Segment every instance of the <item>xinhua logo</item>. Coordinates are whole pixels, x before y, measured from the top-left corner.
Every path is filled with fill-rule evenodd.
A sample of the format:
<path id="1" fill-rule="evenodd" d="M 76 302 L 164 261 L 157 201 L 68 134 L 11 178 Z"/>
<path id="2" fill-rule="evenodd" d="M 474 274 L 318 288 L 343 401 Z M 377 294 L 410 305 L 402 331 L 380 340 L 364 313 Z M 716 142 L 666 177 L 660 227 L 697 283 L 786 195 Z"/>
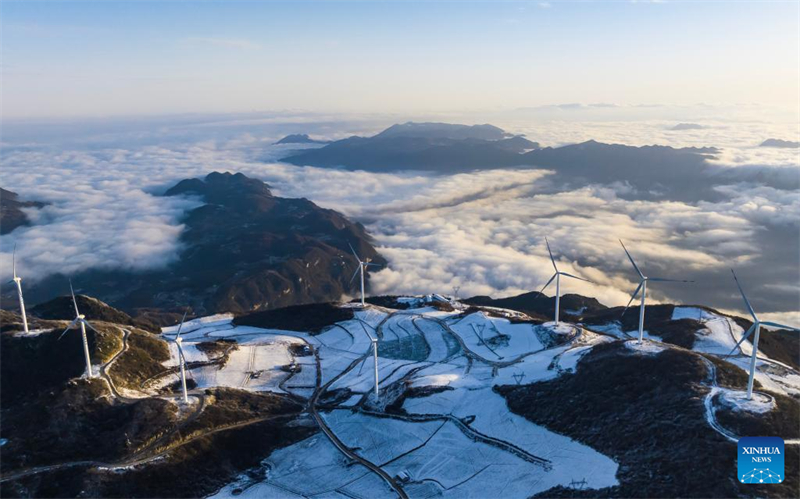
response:
<path id="1" fill-rule="evenodd" d="M 780 483 L 784 480 L 784 440 L 778 437 L 743 437 L 738 442 L 738 478 L 741 483 L 763 484 Z"/>

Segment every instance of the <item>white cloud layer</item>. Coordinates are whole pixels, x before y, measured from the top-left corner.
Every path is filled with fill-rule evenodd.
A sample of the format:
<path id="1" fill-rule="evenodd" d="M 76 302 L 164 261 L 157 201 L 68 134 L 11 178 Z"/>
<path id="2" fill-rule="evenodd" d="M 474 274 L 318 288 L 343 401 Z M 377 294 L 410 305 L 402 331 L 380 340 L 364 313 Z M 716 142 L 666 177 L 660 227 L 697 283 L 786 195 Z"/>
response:
<path id="1" fill-rule="evenodd" d="M 3 186 L 26 198 L 50 202 L 46 208 L 28 211 L 35 223 L 2 237 L 2 274 L 10 274 L 11 247 L 17 242 L 20 273 L 28 280 L 92 268 L 148 269 L 166 265 L 179 255 L 180 219 L 184 211 L 198 205 L 195 200 L 157 195 L 182 178 L 203 176 L 212 171 L 240 172 L 269 182 L 278 196 L 307 197 L 322 206 L 333 208 L 365 223 L 391 265 L 371 278 L 374 293 L 449 293 L 454 285 L 461 286 L 460 296 L 480 294 L 503 296 L 538 289 L 553 273 L 543 241 L 548 236 L 561 269 L 591 279 L 595 284 L 572 280 L 562 281 L 563 292 L 594 296 L 608 305 L 626 304 L 634 286 L 634 272 L 617 242 L 622 238 L 647 274 L 678 278 L 703 277 L 707 282 L 694 288 L 671 285 L 651 287 L 653 300 L 688 301 L 721 308 L 742 310 L 727 267 L 745 268 L 752 300 L 775 317 L 796 318 L 798 260 L 778 261 L 784 281 L 761 281 L 753 268 L 763 254 L 765 234 L 777 231 L 800 237 L 800 193 L 760 185 L 738 184 L 718 188 L 723 200 L 689 203 L 622 200 L 619 195 L 628 189 L 623 182 L 556 193 L 547 184 L 549 173 L 535 170 L 501 170 L 443 176 L 416 174 L 380 174 L 290 166 L 274 162 L 288 147 L 271 145 L 280 135 L 313 127 L 304 123 L 288 130 L 279 123 L 269 123 L 272 128 L 230 132 L 194 126 L 143 133 L 122 132 L 83 139 L 72 149 L 40 143 L 7 143 L 2 160 Z M 679 132 L 667 131 L 667 124 L 574 124 L 523 129 L 531 139 L 552 144 L 592 139 L 635 144 L 716 145 L 723 141 L 729 158 L 743 158 L 741 165 L 759 164 L 764 169 L 799 169 L 784 150 L 750 153 L 753 142 L 780 133 L 772 128 L 760 134 L 747 126 L 739 129 L 728 123 L 724 132 L 710 128 Z M 341 136 L 345 132 L 327 123 L 316 135 Z"/>

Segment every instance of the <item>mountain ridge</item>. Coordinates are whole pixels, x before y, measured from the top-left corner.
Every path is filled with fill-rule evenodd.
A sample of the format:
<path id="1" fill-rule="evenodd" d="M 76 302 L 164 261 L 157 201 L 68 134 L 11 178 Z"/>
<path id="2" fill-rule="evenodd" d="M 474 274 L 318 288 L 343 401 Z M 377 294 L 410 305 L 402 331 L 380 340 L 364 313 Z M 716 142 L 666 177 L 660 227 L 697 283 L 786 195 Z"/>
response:
<path id="1" fill-rule="evenodd" d="M 185 213 L 181 221 L 185 227 L 180 237 L 182 248 L 178 260 L 164 269 L 141 272 L 90 270 L 71 276 L 77 291 L 95 296 L 136 316 L 137 310 L 146 309 L 151 315 L 149 322 L 159 322 L 155 308 L 172 310 L 189 306 L 198 314 L 222 312 L 239 313 L 314 302 L 337 300 L 344 294 L 356 291 L 349 278 L 357 265 L 349 247 L 353 246 L 361 256 L 381 265 L 386 262 L 372 245 L 371 238 L 362 225 L 333 210 L 322 208 L 305 198 L 283 198 L 274 196 L 266 183 L 240 174 L 212 172 L 203 179 L 184 179 L 165 192 L 167 196 L 185 195 L 199 197 L 204 204 Z M 51 276 L 26 287 L 25 296 L 29 304 L 47 301 L 65 290 L 65 276 Z"/>
<path id="2" fill-rule="evenodd" d="M 27 225 L 30 223 L 29 217 L 24 213 L 23 208 L 43 208 L 47 203 L 36 201 L 20 201 L 18 193 L 1 188 L 0 186 L 0 234 L 7 234 L 19 227 Z"/>

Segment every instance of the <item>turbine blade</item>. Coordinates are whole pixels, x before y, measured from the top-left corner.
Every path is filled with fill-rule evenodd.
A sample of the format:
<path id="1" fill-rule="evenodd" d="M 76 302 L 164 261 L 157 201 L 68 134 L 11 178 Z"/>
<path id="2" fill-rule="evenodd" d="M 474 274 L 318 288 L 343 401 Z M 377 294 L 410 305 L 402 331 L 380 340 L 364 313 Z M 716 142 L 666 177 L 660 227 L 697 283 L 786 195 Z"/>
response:
<path id="1" fill-rule="evenodd" d="M 624 245 L 621 240 L 619 240 L 624 250 L 632 264 L 635 269 L 641 278 L 644 279 L 645 277 L 644 275 L 639 268 L 625 246 Z"/>
<path id="2" fill-rule="evenodd" d="M 589 280 L 581 277 L 564 272 L 560 272 L 561 274 L 562 275 L 580 280 L 592 283 L 593 282 Z"/>
<path id="3" fill-rule="evenodd" d="M 624 315 L 627 310 L 640 291 L 644 283 L 643 279 L 632 295 L 631 298 L 623 311 L 621 315 Z"/>
<path id="4" fill-rule="evenodd" d="M 181 321 L 177 330 L 176 337 L 177 338 L 181 337 L 180 336 L 180 333 L 185 320 L 186 316 L 188 312 L 188 308 L 186 309 L 184 313 Z"/>
<path id="5" fill-rule="evenodd" d="M 185 364 L 186 364 L 186 360 L 182 348 L 180 344 L 176 342 L 176 345 L 178 349 L 179 353 L 180 360 Z"/>
<path id="6" fill-rule="evenodd" d="M 382 267 L 382 265 L 374 263 L 368 263 L 366 264 L 367 266 Z"/>
<path id="7" fill-rule="evenodd" d="M 795 327 L 772 322 L 761 322 L 762 325 L 776 328 L 792 330 L 792 331 L 796 331 L 800 332 L 800 329 L 799 329 Z"/>
<path id="8" fill-rule="evenodd" d="M 58 340 L 60 340 L 68 331 L 74 327 L 78 320 L 77 318 L 71 322 L 69 326 L 65 329 L 59 337 Z"/>
<path id="9" fill-rule="evenodd" d="M 545 236 L 546 244 L 551 261 L 556 272 L 558 272 L 558 269 L 555 262 L 551 249 L 549 245 L 549 242 Z"/>
<path id="10" fill-rule="evenodd" d="M 358 261 L 359 263 L 363 263 L 362 262 L 352 245 L 349 242 L 348 245 L 350 248 L 355 257 Z"/>
<path id="11" fill-rule="evenodd" d="M 543 295 L 543 291 L 549 286 L 556 277 L 559 274 L 554 274 L 547 282 L 539 292 L 535 298 L 534 297 L 534 301 Z"/>
<path id="12" fill-rule="evenodd" d="M 752 334 L 755 329 L 756 325 L 756 323 L 754 323 L 736 344 L 732 350 L 725 356 L 727 357 L 733 354 L 734 351 Z"/>
<path id="13" fill-rule="evenodd" d="M 82 322 L 87 326 L 94 331 L 99 334 L 101 334 L 100 332 L 87 321 L 85 320 L 80 321 Z"/>
<path id="14" fill-rule="evenodd" d="M 352 283 L 358 274 L 361 268 L 360 264 L 359 267 L 357 267 L 352 277 L 351 278 L 350 282 L 352 285 Z"/>
<path id="15" fill-rule="evenodd" d="M 662 282 L 675 282 L 688 283 L 692 283 L 696 281 L 691 280 L 681 280 L 662 278 L 655 278 L 649 277 L 648 279 L 649 281 Z"/>
<path id="16" fill-rule="evenodd" d="M 753 309 L 743 290 L 733 269 L 731 269 L 734 279 L 741 294 L 745 302 L 747 308 L 749 312 L 757 323 L 758 319 Z"/>
<path id="17" fill-rule="evenodd" d="M 80 315 L 77 304 L 75 296 L 73 287 L 70 278 L 69 282 L 71 293 L 72 299 L 74 306 L 76 317 Z"/>

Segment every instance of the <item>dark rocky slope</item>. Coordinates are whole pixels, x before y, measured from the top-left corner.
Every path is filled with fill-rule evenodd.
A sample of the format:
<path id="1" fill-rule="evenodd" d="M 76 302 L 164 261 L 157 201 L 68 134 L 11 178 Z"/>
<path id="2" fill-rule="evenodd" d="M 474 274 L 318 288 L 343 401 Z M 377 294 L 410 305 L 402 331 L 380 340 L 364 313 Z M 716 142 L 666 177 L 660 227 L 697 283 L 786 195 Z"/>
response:
<path id="1" fill-rule="evenodd" d="M 97 299 L 78 293 L 75 297 L 75 301 L 81 314 L 88 320 L 101 321 L 137 327 L 156 333 L 160 332 L 160 327 L 150 321 L 133 318 L 126 313 L 116 309 Z M 74 304 L 70 295 L 65 295 L 37 305 L 29 309 L 29 315 L 47 320 L 73 320 L 75 316 Z"/>
<path id="2" fill-rule="evenodd" d="M 17 193 L 1 188 L 0 189 L 0 234 L 6 234 L 21 226 L 29 224 L 29 219 L 22 209 L 25 208 L 39 208 L 44 207 L 45 203 L 34 201 L 20 201 Z"/>
<path id="3" fill-rule="evenodd" d="M 586 444 L 611 457 L 621 465 L 618 474 L 620 485 L 606 489 L 583 491 L 561 487 L 542 492 L 541 497 L 795 497 L 800 481 L 796 473 L 787 473 L 787 480 L 783 484 L 757 489 L 736 481 L 736 444 L 709 429 L 704 414 L 703 398 L 708 389 L 705 385 L 709 370 L 699 354 L 680 349 L 669 349 L 655 355 L 632 354 L 620 341 L 596 347 L 579 362 L 576 372 L 563 375 L 555 380 L 524 386 L 508 386 L 497 389 L 507 400 L 510 409 L 535 423 Z M 789 420 L 797 415 L 797 401 L 782 396 L 780 403 L 791 406 L 776 413 L 774 419 L 760 418 L 759 430 L 768 435 L 794 436 L 782 433 L 793 423 Z M 734 367 L 718 362 L 717 369 L 726 369 L 726 379 L 740 390 L 746 383 L 746 375 Z M 786 446 L 786 470 L 798 469 L 800 462 L 796 446 Z M 739 428 L 748 422 L 738 419 L 747 417 L 744 413 L 726 412 L 726 423 Z M 695 473 L 691 463 L 702 463 L 703 473 Z"/>
<path id="4" fill-rule="evenodd" d="M 544 295 L 539 296 L 538 292 L 534 291 L 515 296 L 495 299 L 487 296 L 476 296 L 467 299 L 463 302 L 472 305 L 505 308 L 522 312 L 532 317 L 548 321 L 553 320 L 555 308 L 555 298 Z M 560 308 L 563 320 L 576 321 L 587 315 L 606 310 L 607 307 L 594 298 L 590 298 L 575 294 L 566 294 L 561 297 Z"/>
<path id="5" fill-rule="evenodd" d="M 205 390 L 202 407 L 197 400 L 190 408 L 181 408 L 165 398 L 128 398 L 114 394 L 106 381 L 99 376 L 88 380 L 81 377 L 85 369 L 79 333 L 72 331 L 59 340 L 65 321 L 41 321 L 59 328 L 33 335 L 16 335 L 13 330 L 0 333 L 0 414 L 0 438 L 4 439 L 0 472 L 4 478 L 43 466 L 63 465 L 0 483 L 2 497 L 201 497 L 209 495 L 247 469 L 255 466 L 274 449 L 294 443 L 317 430 L 311 426 L 296 423 L 303 406 L 283 395 L 230 389 Z M 137 389 L 144 377 L 165 370 L 161 363 L 169 358 L 166 343 L 156 335 L 129 326 L 96 319 L 92 322 L 99 332 L 86 330 L 93 364 L 101 365 L 115 359 L 106 372 L 117 388 Z M 105 317 L 127 317 L 124 313 L 106 306 L 101 311 Z M 122 329 L 130 330 L 126 349 L 118 356 L 123 347 Z M 72 319 L 73 311 L 64 318 L 55 306 L 51 317 Z M 150 459 L 147 465 L 126 466 L 144 458 Z M 124 473 L 114 468 L 121 463 Z"/>
<path id="6" fill-rule="evenodd" d="M 352 244 L 363 258 L 372 258 L 375 263 L 385 264 L 362 225 L 351 221 L 338 212 L 320 207 L 306 199 L 293 199 L 274 196 L 266 183 L 240 174 L 214 172 L 203 179 L 189 179 L 182 181 L 167 191 L 167 196 L 188 195 L 200 197 L 205 204 L 187 213 L 181 222 L 186 226 L 181 238 L 182 250 L 177 261 L 162 270 L 136 273 L 125 271 L 89 271 L 73 276 L 75 287 L 135 316 L 140 309 L 148 322 L 163 324 L 156 309 L 165 310 L 173 321 L 177 310 L 188 306 L 198 315 L 226 312 L 241 313 L 307 303 L 336 301 L 345 293 L 356 292 L 356 284 L 349 280 L 358 265 L 347 244 Z M 51 299 L 55 292 L 67 290 L 64 276 L 54 276 L 25 289 L 29 304 Z"/>

